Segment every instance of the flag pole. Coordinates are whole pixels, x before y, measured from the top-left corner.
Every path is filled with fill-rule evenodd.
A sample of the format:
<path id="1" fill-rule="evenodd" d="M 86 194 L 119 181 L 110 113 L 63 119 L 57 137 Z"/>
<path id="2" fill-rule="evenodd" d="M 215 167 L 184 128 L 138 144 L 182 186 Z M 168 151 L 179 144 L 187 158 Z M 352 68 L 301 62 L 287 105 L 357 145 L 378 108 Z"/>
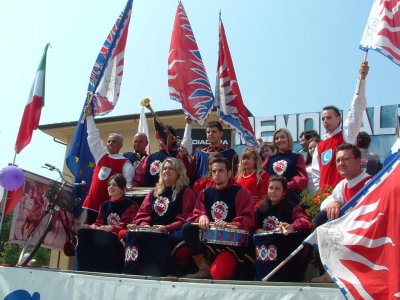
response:
<path id="1" fill-rule="evenodd" d="M 92 101 L 93 95 L 93 93 L 89 92 L 87 92 L 87 98 L 86 105 L 90 105 Z M 80 122 L 82 124 L 86 123 L 85 122 L 86 114 L 83 114 L 82 118 Z"/>
<path id="2" fill-rule="evenodd" d="M 361 73 L 359 77 L 359 81 L 358 83 L 356 95 L 359 95 L 360 93 L 361 84 L 362 80 L 362 76 Z M 367 49 L 365 52 L 364 59 L 363 61 L 367 61 L 368 51 Z"/>
<path id="3" fill-rule="evenodd" d="M 280 269 L 292 258 L 300 251 L 304 248 L 303 244 L 302 244 L 296 249 L 283 261 L 274 269 L 267 275 L 261 280 L 264 282 L 266 282 Z"/>

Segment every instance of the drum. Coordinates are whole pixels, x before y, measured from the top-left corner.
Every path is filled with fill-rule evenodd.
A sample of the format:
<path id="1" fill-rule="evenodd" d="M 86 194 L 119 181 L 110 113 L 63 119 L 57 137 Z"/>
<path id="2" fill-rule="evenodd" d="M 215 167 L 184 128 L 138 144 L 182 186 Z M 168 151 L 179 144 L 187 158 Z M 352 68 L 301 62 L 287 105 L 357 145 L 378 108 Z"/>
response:
<path id="1" fill-rule="evenodd" d="M 302 241 L 297 233 L 291 233 L 286 236 L 279 231 L 260 231 L 253 235 L 253 239 L 255 247 L 255 255 L 256 273 L 255 280 L 260 281 L 284 260 L 300 245 Z M 301 256 L 300 252 L 288 262 L 275 274 L 268 281 L 291 282 L 297 282 L 302 281 Z"/>
<path id="2" fill-rule="evenodd" d="M 230 228 L 220 228 L 212 227 L 208 230 L 202 230 L 201 235 L 201 240 L 206 243 L 212 244 L 216 244 L 232 246 L 246 246 L 248 237 L 248 231 Z"/>
<path id="3" fill-rule="evenodd" d="M 133 187 L 132 189 L 133 190 L 125 191 L 125 196 L 130 198 L 136 202 L 139 207 L 142 203 L 145 197 L 149 192 L 153 190 L 153 188 L 145 187 Z"/>
<path id="4" fill-rule="evenodd" d="M 83 271 L 107 273 L 121 273 L 124 265 L 124 247 L 118 239 L 117 235 L 113 234 L 114 233 L 98 229 L 80 229 L 78 232 L 78 243 L 76 247 L 76 269 L 79 271 Z"/>
<path id="5" fill-rule="evenodd" d="M 170 261 L 171 245 L 171 236 L 162 230 L 150 227 L 138 227 L 134 229 L 129 229 L 124 238 L 125 246 L 125 258 L 124 267 L 122 273 L 126 274 L 135 275 L 156 276 L 161 277 L 167 275 Z"/>

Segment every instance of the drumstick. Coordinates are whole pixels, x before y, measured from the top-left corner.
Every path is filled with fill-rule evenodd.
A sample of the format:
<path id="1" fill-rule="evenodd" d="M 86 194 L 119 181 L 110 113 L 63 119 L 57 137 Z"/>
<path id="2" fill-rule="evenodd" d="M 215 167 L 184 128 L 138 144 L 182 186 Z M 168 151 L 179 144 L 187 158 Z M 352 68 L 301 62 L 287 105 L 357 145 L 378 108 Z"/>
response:
<path id="1" fill-rule="evenodd" d="M 127 227 L 128 230 L 136 230 L 140 228 L 149 228 L 158 229 L 157 227 L 145 226 L 139 226 L 135 224 L 128 224 Z"/>
<path id="2" fill-rule="evenodd" d="M 91 229 L 91 226 L 87 224 L 82 224 L 81 229 Z"/>
<path id="3" fill-rule="evenodd" d="M 235 225 L 227 225 L 226 228 L 236 229 L 239 228 Z M 199 223 L 192 222 L 194 223 L 190 224 L 194 226 L 199 226 Z M 212 222 L 211 221 L 210 226 L 215 226 L 215 224 L 216 223 Z"/>

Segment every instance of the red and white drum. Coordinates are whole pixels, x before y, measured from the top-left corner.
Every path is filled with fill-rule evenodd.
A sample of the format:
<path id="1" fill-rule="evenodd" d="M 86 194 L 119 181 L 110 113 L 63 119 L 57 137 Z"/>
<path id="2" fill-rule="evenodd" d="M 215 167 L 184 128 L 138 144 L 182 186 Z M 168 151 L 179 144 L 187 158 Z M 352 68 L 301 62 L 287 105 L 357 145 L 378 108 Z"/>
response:
<path id="1" fill-rule="evenodd" d="M 212 227 L 208 230 L 202 230 L 201 235 L 201 239 L 204 243 L 215 244 L 234 246 L 246 246 L 248 238 L 248 231 L 231 228 L 222 228 Z"/>

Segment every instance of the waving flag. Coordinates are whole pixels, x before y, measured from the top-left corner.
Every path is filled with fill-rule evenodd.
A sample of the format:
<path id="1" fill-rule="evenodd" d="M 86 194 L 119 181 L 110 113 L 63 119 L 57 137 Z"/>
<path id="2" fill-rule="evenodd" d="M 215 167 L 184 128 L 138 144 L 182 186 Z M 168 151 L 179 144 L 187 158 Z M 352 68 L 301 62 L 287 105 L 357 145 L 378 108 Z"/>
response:
<path id="1" fill-rule="evenodd" d="M 149 138 L 149 133 L 147 119 L 145 115 L 144 108 L 142 108 L 139 121 L 138 128 L 138 133 L 144 133 L 147 137 L 148 140 Z M 146 147 L 146 151 L 147 155 L 150 155 L 150 143 L 148 143 L 148 145 Z"/>
<path id="2" fill-rule="evenodd" d="M 201 126 L 204 124 L 212 109 L 214 98 L 204 65 L 187 15 L 181 2 L 179 2 L 177 8 L 171 40 L 168 61 L 168 82 L 170 94 L 170 98 L 181 103 L 184 113 Z"/>
<path id="3" fill-rule="evenodd" d="M 384 165 L 387 165 L 391 160 L 395 158 L 397 153 L 399 152 L 400 148 L 400 138 L 398 138 L 387 155 L 384 162 Z"/>
<path id="4" fill-rule="evenodd" d="M 217 66 L 215 106 L 219 107 L 220 111 L 220 118 L 221 122 L 228 126 L 243 138 L 246 144 L 251 147 L 258 149 L 259 145 L 255 137 L 254 132 L 249 120 L 243 101 L 237 80 L 227 41 L 223 24 L 220 18 L 219 47 L 219 53 L 218 66 Z"/>
<path id="5" fill-rule="evenodd" d="M 367 51 L 370 49 L 375 50 L 384 55 L 398 65 L 400 65 L 400 0 L 375 0 L 373 4 L 365 30 L 360 43 L 360 49 Z"/>
<path id="6" fill-rule="evenodd" d="M 14 149 L 18 154 L 30 143 L 33 134 L 33 130 L 36 130 L 38 127 L 40 119 L 42 107 L 44 106 L 45 86 L 45 80 L 46 58 L 47 50 L 50 44 L 47 44 L 45 48 L 33 83 L 31 89 L 28 99 L 28 101 L 25 107 L 20 126 Z"/>
<path id="7" fill-rule="evenodd" d="M 124 58 L 124 54 L 132 8 L 133 0 L 129 0 L 109 34 L 97 58 L 92 71 L 88 87 L 88 91 L 93 94 L 93 103 L 94 115 L 103 115 L 113 110 L 118 100 L 123 72 Z M 79 121 L 72 140 L 66 160 L 66 164 L 74 176 L 76 182 L 86 181 L 88 190 L 90 188 L 95 162 L 93 156 L 90 151 L 87 140 L 87 126 L 86 121 L 83 124 Z M 74 188 L 74 193 L 83 200 L 86 196 L 81 187 Z M 79 119 L 82 120 L 83 114 L 83 109 Z M 84 106 L 87 104 L 85 100 Z"/>
<path id="8" fill-rule="evenodd" d="M 341 210 L 341 215 L 346 214 L 342 217 L 321 226 L 305 241 L 318 246 L 322 263 L 329 274 L 339 287 L 344 295 L 349 299 L 391 299 L 400 297 L 400 270 L 399 266 L 400 240 L 400 217 L 398 207 L 400 188 L 398 181 L 400 174 L 400 152 L 397 152 L 391 161 L 348 202 Z"/>
<path id="9" fill-rule="evenodd" d="M 93 93 L 94 114 L 95 116 L 104 115 L 113 110 L 118 101 L 120 89 L 122 81 L 124 62 L 124 55 L 132 9 L 133 0 L 129 0 L 110 32 L 101 49 L 92 70 L 88 87 L 88 91 Z"/>

